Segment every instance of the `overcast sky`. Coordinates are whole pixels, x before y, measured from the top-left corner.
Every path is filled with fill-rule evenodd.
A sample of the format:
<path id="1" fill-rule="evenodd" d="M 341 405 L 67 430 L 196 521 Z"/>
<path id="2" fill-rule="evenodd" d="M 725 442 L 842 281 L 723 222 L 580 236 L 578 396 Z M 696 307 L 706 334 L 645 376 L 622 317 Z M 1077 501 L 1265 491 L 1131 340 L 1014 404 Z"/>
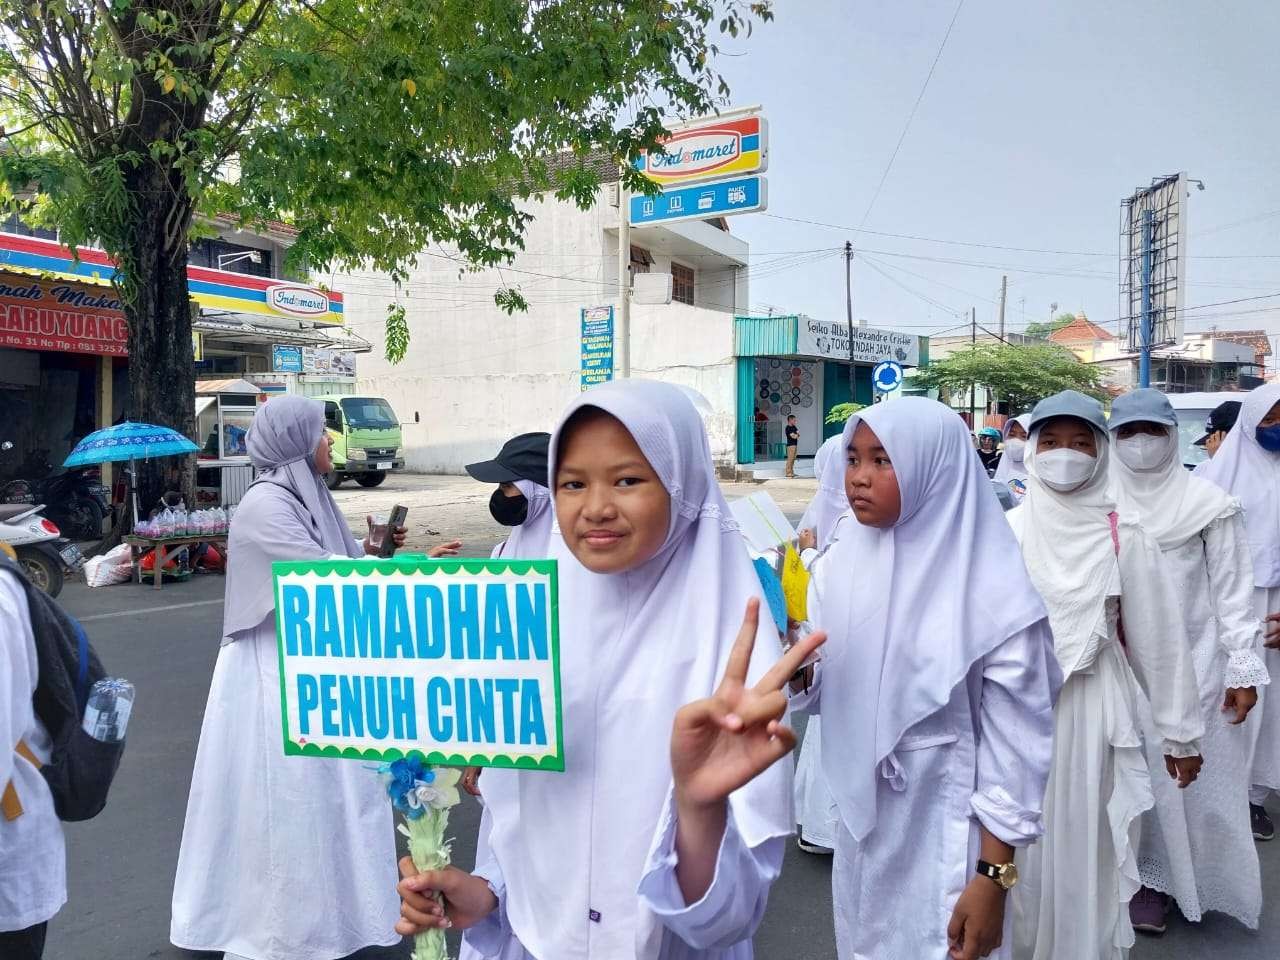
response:
<path id="1" fill-rule="evenodd" d="M 762 104 L 770 123 L 769 212 L 735 217 L 730 228 L 752 243 L 751 309 L 844 319 L 844 261 L 834 251 L 850 238 L 857 249 L 853 277 L 854 316 L 872 325 L 931 332 L 961 324 L 974 305 L 980 323 L 993 324 L 1002 272 L 1009 275 L 1007 322 L 1012 330 L 1048 316 L 1052 302 L 1114 328 L 1118 307 L 1118 238 L 1121 200 L 1154 177 L 1182 171 L 1205 182 L 1205 192 L 1191 190 L 1187 305 L 1188 329 L 1264 327 L 1280 335 L 1280 66 L 1280 4 L 1259 0 L 1208 3 L 1197 0 L 965 0 L 883 189 L 872 199 L 958 5 L 955 0 L 775 0 L 776 20 L 728 47 L 720 63 L 733 88 L 735 105 Z M 1040 253 L 904 239 L 851 229 L 868 231 L 1065 253 Z M 1269 294 L 1275 297 L 1213 307 L 1203 305 Z M 845 227 L 833 229 L 780 218 L 820 221 Z"/>

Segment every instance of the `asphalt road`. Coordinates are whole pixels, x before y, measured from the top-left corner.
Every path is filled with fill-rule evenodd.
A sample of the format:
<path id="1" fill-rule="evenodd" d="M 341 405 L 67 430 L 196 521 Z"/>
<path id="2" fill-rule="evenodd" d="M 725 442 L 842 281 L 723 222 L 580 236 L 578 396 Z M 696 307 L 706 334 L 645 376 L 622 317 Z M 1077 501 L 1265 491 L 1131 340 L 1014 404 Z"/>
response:
<path id="1" fill-rule="evenodd" d="M 68 609 L 83 620 L 110 671 L 135 682 L 138 698 L 129 732 L 129 745 L 107 809 L 90 823 L 68 825 L 69 903 L 51 924 L 47 960 L 189 960 L 195 956 L 168 943 L 169 905 L 195 749 L 220 633 L 223 578 L 205 576 L 158 591 L 130 584 L 90 591 L 79 584 L 69 585 L 62 598 Z M 835 956 L 832 932 L 829 860 L 800 853 L 792 846 L 756 942 L 756 955 L 764 960 L 826 960 Z M 1280 950 L 1280 844 L 1261 844 L 1266 909 L 1261 932 L 1251 933 L 1233 921 L 1214 915 L 1196 927 L 1174 918 L 1169 934 L 1159 940 L 1141 938 L 1132 955 L 1137 960 L 1199 960 L 1221 957 L 1237 960 L 1275 960 Z M 480 807 L 467 799 L 452 815 L 455 863 L 471 866 Z M 484 504 L 465 503 L 469 554 L 486 556 L 501 531 L 470 515 Z M 410 955 L 407 943 L 394 948 L 362 951 L 358 960 L 402 960 Z M 431 526 L 448 530 L 457 517 L 443 516 Z"/>

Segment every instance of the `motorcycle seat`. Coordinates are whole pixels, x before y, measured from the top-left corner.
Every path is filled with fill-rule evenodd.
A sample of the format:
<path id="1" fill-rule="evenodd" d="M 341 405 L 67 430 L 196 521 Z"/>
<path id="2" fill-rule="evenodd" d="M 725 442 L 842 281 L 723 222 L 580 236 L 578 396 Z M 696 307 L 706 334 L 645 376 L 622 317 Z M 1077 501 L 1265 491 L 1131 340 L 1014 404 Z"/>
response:
<path id="1" fill-rule="evenodd" d="M 0 522 L 7 522 L 25 514 L 29 514 L 34 512 L 36 508 L 30 504 L 0 504 Z"/>

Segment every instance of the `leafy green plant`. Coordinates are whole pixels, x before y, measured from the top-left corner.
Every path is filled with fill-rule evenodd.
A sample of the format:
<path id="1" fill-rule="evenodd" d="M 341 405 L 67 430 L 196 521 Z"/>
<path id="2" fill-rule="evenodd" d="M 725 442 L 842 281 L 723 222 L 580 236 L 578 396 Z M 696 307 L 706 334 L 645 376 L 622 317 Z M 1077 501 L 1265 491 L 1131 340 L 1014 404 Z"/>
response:
<path id="1" fill-rule="evenodd" d="M 864 408 L 864 405 L 853 402 L 844 402 L 832 406 L 825 417 L 825 423 L 829 425 L 834 424 L 843 424 L 855 413 Z"/>

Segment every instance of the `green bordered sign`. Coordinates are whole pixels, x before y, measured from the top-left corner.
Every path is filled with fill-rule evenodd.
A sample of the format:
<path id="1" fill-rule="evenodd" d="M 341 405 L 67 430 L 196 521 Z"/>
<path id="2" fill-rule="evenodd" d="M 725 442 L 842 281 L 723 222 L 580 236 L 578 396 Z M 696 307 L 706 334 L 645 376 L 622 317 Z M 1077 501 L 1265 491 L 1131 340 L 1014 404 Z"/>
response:
<path id="1" fill-rule="evenodd" d="M 557 572 L 554 560 L 441 560 L 398 558 L 273 564 L 285 754 L 386 761 L 417 753 L 429 763 L 563 771 Z"/>

